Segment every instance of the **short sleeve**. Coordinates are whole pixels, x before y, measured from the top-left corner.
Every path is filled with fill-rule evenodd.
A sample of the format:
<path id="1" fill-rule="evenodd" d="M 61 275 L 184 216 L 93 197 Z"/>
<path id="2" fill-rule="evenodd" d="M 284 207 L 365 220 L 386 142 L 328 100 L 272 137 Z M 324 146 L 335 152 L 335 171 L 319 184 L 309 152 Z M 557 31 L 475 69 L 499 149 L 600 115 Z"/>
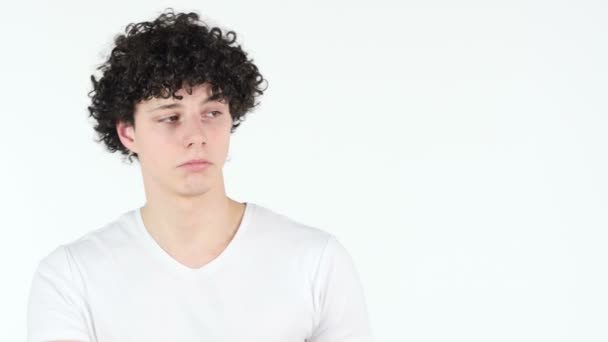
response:
<path id="1" fill-rule="evenodd" d="M 34 274 L 30 287 L 28 302 L 27 325 L 27 342 L 38 342 L 58 340 L 71 340 L 89 342 L 85 321 L 84 311 L 85 307 L 82 294 L 74 280 L 72 264 L 65 246 L 60 246 L 51 253 L 40 262 Z"/>
<path id="2" fill-rule="evenodd" d="M 313 287 L 316 315 L 316 325 L 313 332 L 307 342 L 373 342 L 365 297 L 360 279 L 351 257 L 344 247 L 334 236 L 330 235 L 320 260 Z"/>

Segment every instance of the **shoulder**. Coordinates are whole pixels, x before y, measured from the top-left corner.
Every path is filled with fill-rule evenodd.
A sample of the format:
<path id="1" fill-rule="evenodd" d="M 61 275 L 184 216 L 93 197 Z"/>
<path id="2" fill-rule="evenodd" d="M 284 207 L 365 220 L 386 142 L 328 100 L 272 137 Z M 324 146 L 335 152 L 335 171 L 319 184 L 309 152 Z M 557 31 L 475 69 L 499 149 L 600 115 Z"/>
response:
<path id="1" fill-rule="evenodd" d="M 305 247 L 311 248 L 312 247 L 323 249 L 334 236 L 329 232 L 323 229 L 302 222 L 286 215 L 282 213 L 259 204 L 254 203 L 253 208 L 251 228 L 255 236 L 273 241 L 292 248 Z"/>
<path id="2" fill-rule="evenodd" d="M 99 260 L 110 251 L 127 247 L 134 237 L 136 233 L 134 210 L 130 210 L 120 214 L 112 220 L 101 226 L 87 232 L 75 239 L 61 244 L 45 255 L 39 262 L 39 268 L 45 269 L 49 268 L 57 270 L 60 267 L 71 267 L 73 272 L 79 260 L 87 259 L 92 260 Z"/>

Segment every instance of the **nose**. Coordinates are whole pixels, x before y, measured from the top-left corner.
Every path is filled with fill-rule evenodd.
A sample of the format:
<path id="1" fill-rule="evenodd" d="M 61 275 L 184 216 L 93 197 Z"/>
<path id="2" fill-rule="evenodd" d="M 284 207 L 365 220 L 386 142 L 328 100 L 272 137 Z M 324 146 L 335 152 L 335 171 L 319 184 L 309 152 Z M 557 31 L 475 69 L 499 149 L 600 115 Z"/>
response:
<path id="1" fill-rule="evenodd" d="M 184 137 L 187 147 L 189 147 L 192 145 L 202 145 L 206 144 L 207 140 L 206 129 L 205 124 L 201 118 L 195 115 L 193 118 L 186 121 Z"/>

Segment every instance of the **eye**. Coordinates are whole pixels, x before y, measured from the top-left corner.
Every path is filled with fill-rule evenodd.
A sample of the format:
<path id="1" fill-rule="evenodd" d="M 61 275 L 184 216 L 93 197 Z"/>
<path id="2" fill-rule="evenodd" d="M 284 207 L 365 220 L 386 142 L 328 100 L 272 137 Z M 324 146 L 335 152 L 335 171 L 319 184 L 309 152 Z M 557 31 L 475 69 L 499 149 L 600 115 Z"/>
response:
<path id="1" fill-rule="evenodd" d="M 208 111 L 210 112 L 206 112 L 206 114 L 214 114 L 210 117 L 214 118 L 222 114 L 220 111 Z"/>
<path id="2" fill-rule="evenodd" d="M 176 121 L 170 119 L 177 119 L 180 117 L 177 115 L 174 115 L 167 117 L 160 120 L 158 121 L 161 122 L 174 122 Z"/>

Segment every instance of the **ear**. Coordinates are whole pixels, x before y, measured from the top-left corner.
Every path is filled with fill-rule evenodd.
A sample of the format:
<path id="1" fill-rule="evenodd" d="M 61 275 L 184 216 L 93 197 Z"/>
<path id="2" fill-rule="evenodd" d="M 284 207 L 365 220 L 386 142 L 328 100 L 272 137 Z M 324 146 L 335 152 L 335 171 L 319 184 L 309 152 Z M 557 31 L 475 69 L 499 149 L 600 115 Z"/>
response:
<path id="1" fill-rule="evenodd" d="M 135 135 L 134 126 L 130 124 L 123 121 L 118 121 L 116 124 L 116 128 L 117 134 L 122 144 L 133 153 L 138 153 L 135 139 Z"/>

